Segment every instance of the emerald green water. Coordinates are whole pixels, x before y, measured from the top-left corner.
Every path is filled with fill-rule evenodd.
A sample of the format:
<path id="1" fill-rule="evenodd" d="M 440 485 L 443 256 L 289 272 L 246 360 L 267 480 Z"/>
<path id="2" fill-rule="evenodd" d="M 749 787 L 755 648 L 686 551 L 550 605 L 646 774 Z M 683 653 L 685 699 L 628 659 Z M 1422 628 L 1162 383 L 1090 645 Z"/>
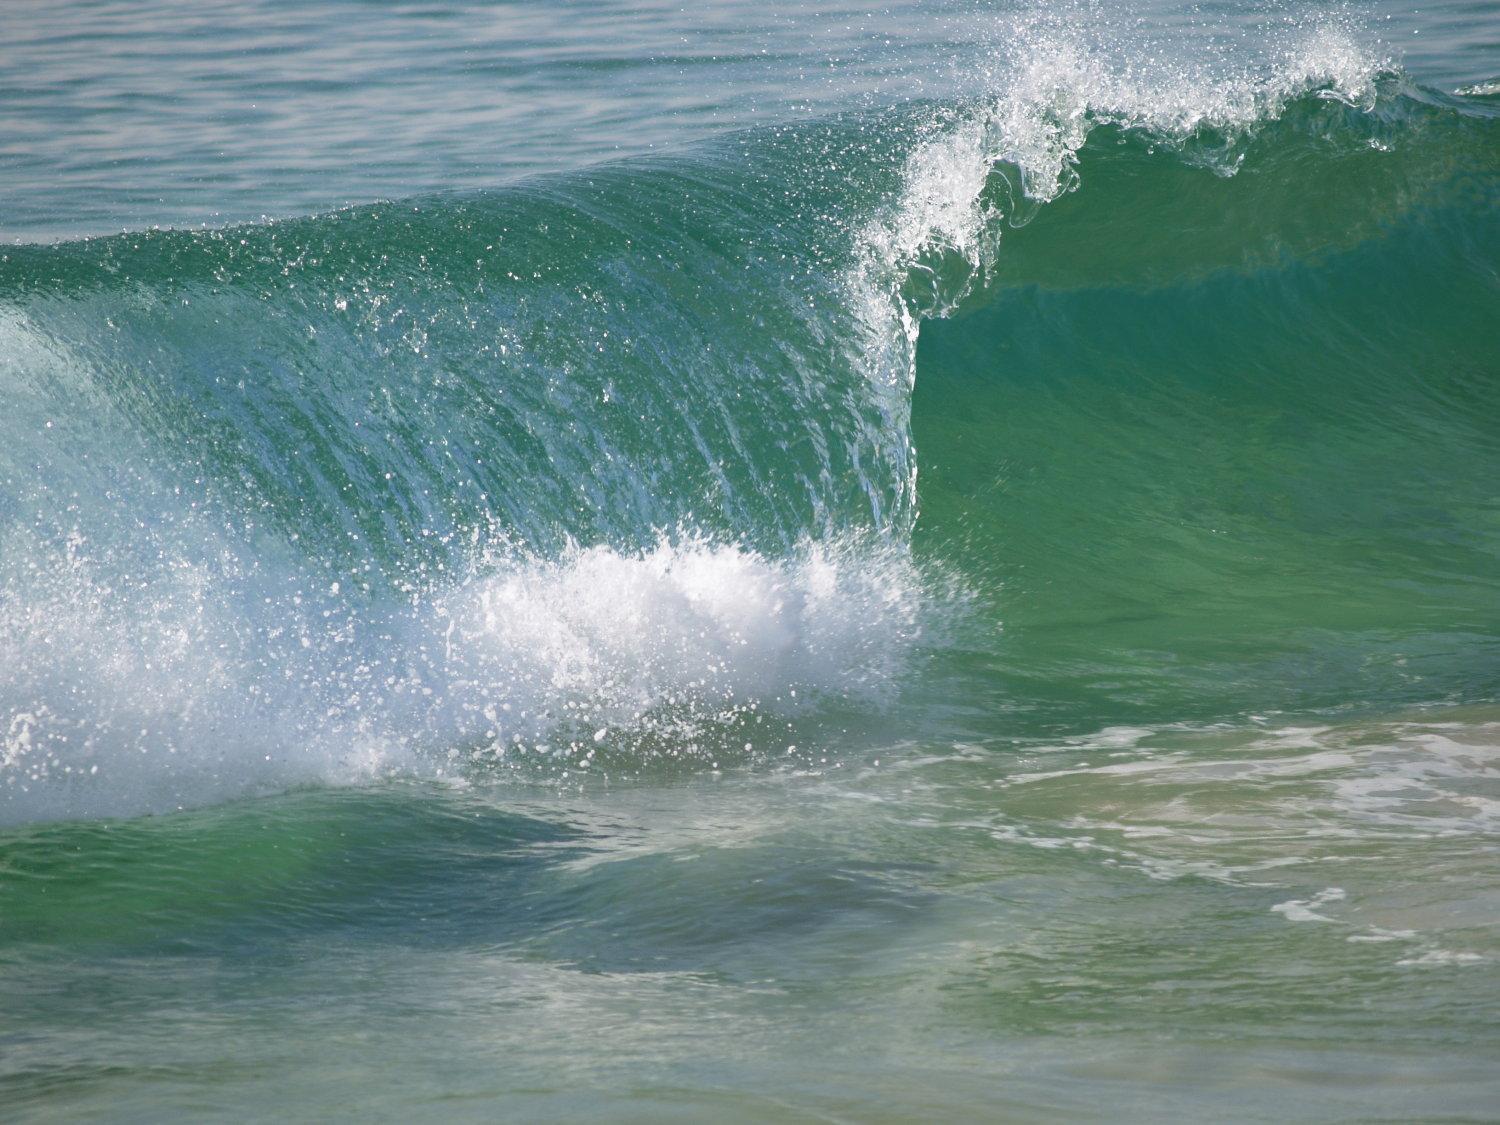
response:
<path id="1" fill-rule="evenodd" d="M 1493 1120 L 1500 1025 L 1500 757 L 1500 131 L 1494 14 L 1483 7 L 1206 9 L 767 6 L 692 13 L 651 5 L 373 8 L 333 3 L 195 10 L 82 4 L 8 18 L 0 307 L 0 1115 L 9 1120 Z"/>

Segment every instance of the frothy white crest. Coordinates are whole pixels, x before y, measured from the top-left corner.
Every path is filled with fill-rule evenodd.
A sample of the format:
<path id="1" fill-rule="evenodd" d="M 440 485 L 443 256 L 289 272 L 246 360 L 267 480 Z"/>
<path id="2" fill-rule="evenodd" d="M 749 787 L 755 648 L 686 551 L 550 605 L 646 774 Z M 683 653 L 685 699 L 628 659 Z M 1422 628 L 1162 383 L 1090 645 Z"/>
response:
<path id="1" fill-rule="evenodd" d="M 348 622 L 301 611 L 299 594 L 289 596 L 246 573 L 232 553 L 184 555 L 144 531 L 139 549 L 121 551 L 74 533 L 63 546 L 11 528 L 5 542 L 8 560 L 0 579 L 0 822 L 166 811 L 319 779 L 351 778 L 386 764 L 386 754 L 350 738 L 337 748 L 329 740 L 342 732 L 334 700 L 345 670 L 340 665 L 349 642 Z"/>
<path id="2" fill-rule="evenodd" d="M 1311 93 L 1363 107 L 1374 103 L 1376 78 L 1389 65 L 1342 27 L 1328 23 L 1271 35 L 1254 65 L 1224 62 L 1239 52 L 1208 60 L 1169 61 L 1128 36 L 1124 48 L 1103 42 L 1099 22 L 1047 16 L 1025 19 L 1006 28 L 988 93 L 954 119 L 940 118 L 907 158 L 898 198 L 859 232 L 847 283 L 855 313 L 865 332 L 869 374 L 876 385 L 908 392 L 915 378 L 915 346 L 921 319 L 950 314 L 994 264 L 1004 223 L 1024 223 L 1036 207 L 1078 187 L 1077 156 L 1094 128 L 1107 124 L 1141 132 L 1227 175 L 1238 169 L 1237 144 L 1258 126 L 1278 116 L 1292 99 Z M 1010 184 L 1009 210 L 988 190 L 997 171 Z M 1189 152 L 1187 145 L 1211 132 L 1215 142 Z M 1091 25 L 1090 39 L 1076 30 L 1080 24 Z"/>
<path id="3" fill-rule="evenodd" d="M 907 644 L 918 635 L 918 577 L 904 554 L 811 544 L 792 558 L 772 559 L 748 550 L 692 539 L 678 544 L 663 542 L 640 555 L 626 555 L 601 547 L 572 551 L 559 562 L 524 566 L 468 585 L 438 602 L 433 612 L 444 625 L 443 665 L 460 731 L 489 710 L 497 684 L 532 714 L 505 723 L 529 739 L 544 730 L 559 707 L 586 712 L 591 723 L 632 724 L 659 707 L 719 708 L 770 702 L 790 691 L 879 695 L 891 689 Z"/>
<path id="4" fill-rule="evenodd" d="M 448 776 L 461 763 L 538 755 L 585 769 L 598 750 L 637 752 L 656 735 L 671 740 L 673 754 L 693 753 L 693 739 L 753 717 L 788 715 L 831 696 L 877 706 L 893 691 L 922 629 L 923 583 L 905 551 L 865 544 L 809 545 L 785 558 L 689 538 L 632 554 L 596 547 L 552 559 L 490 564 L 483 575 L 409 607 L 357 608 L 348 591 L 237 574 L 231 561 L 189 563 L 165 555 L 127 574 L 116 557 L 94 564 L 82 539 L 62 550 L 34 541 L 10 557 L 28 560 L 0 574 L 0 822 L 165 811 L 308 782 L 346 783 L 392 772 Z"/>

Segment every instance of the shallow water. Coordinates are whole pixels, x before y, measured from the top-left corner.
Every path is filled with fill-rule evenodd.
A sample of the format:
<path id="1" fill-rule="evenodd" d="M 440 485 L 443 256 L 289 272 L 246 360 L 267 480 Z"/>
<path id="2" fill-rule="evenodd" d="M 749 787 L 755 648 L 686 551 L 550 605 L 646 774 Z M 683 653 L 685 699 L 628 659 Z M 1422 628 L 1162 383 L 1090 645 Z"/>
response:
<path id="1" fill-rule="evenodd" d="M 1494 1116 L 1500 829 L 1500 402 L 1500 20 L 1491 6 L 1063 6 L 770 4 L 370 5 L 71 4 L 6 13 L 0 75 L 0 598 L 0 1100 L 6 1118 L 1001 1120 L 1479 1120 Z"/>

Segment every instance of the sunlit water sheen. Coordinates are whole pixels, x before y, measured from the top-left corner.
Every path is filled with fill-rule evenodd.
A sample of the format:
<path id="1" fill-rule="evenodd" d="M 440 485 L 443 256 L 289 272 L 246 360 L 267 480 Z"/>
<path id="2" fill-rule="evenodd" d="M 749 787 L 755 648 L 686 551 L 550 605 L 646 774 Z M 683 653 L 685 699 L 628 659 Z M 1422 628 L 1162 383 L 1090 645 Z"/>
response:
<path id="1" fill-rule="evenodd" d="M 0 1115 L 8 1120 L 1483 1120 L 1500 1104 L 1500 363 L 1500 23 L 1493 6 L 984 5 L 323 3 L 11 5 L 0 17 Z"/>

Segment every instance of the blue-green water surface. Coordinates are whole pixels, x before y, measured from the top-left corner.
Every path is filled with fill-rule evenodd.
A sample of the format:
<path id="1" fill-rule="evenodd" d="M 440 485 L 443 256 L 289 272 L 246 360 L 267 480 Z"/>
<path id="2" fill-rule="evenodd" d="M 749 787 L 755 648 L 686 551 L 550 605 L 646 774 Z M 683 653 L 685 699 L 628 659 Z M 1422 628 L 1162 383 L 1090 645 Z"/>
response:
<path id="1" fill-rule="evenodd" d="M 1500 1102 L 1500 36 L 1494 5 L 892 3 L 237 3 L 73 1 L 0 13 L 0 1117 L 7 1120 L 1480 1121 Z"/>

